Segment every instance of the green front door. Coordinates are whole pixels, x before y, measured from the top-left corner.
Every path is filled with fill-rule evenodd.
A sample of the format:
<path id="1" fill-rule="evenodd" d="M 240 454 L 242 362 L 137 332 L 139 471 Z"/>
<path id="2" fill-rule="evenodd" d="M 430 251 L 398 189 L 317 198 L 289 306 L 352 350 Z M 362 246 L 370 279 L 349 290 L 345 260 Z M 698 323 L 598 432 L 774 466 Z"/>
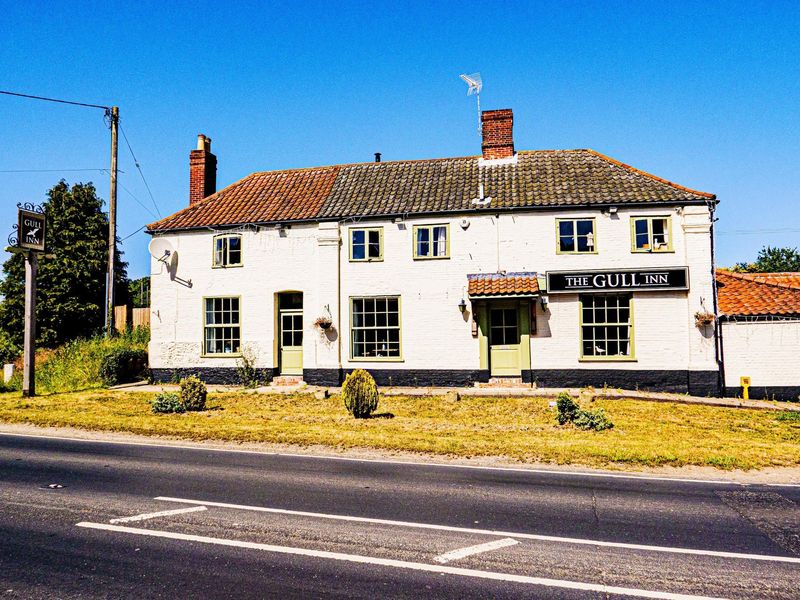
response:
<path id="1" fill-rule="evenodd" d="M 518 307 L 514 306 L 497 306 L 489 309 L 489 339 L 490 371 L 492 376 L 507 377 L 517 377 L 521 376 L 520 328 Z"/>
<path id="2" fill-rule="evenodd" d="M 280 374 L 285 375 L 303 375 L 303 353 L 302 349 L 303 339 L 303 323 L 302 310 L 279 310 L 280 342 Z"/>

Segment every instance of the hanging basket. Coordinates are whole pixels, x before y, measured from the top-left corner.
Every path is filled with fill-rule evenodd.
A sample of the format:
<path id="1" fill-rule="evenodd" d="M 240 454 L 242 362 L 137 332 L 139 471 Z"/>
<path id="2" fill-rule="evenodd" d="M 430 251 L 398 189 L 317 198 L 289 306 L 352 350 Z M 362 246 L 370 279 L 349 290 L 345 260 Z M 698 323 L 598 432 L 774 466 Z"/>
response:
<path id="1" fill-rule="evenodd" d="M 715 321 L 715 316 L 713 313 L 705 312 L 695 312 L 695 321 L 696 327 L 701 328 L 712 325 Z"/>
<path id="2" fill-rule="evenodd" d="M 314 325 L 318 327 L 322 330 L 325 331 L 331 328 L 332 324 L 331 318 L 322 316 L 318 317 L 314 323 Z"/>

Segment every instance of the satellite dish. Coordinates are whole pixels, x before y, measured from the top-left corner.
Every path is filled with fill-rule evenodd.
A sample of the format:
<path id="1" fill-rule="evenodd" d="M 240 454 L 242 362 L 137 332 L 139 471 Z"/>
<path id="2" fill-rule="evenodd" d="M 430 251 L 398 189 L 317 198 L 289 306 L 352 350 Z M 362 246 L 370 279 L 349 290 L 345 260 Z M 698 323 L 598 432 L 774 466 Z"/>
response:
<path id="1" fill-rule="evenodd" d="M 148 250 L 152 257 L 161 262 L 166 263 L 169 258 L 176 253 L 171 243 L 163 238 L 155 237 L 149 242 Z"/>

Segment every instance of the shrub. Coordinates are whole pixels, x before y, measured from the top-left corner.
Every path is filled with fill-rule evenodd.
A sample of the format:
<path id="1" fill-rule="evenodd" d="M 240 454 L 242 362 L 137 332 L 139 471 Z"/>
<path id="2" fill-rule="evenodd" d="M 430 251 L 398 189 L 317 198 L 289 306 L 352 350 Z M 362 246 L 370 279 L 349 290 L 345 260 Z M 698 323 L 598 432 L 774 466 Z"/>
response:
<path id="1" fill-rule="evenodd" d="M 347 376 L 342 386 L 342 396 L 346 409 L 356 418 L 367 418 L 377 409 L 379 396 L 377 386 L 373 378 L 370 373 L 363 369 L 356 369 Z"/>
<path id="2" fill-rule="evenodd" d="M 236 362 L 236 368 L 237 376 L 242 387 L 249 388 L 256 388 L 259 384 L 259 378 L 258 373 L 255 367 L 256 357 L 255 353 L 250 349 L 246 347 L 242 349 L 242 353 Z"/>
<path id="3" fill-rule="evenodd" d="M 568 392 L 562 391 L 557 397 L 556 405 L 557 411 L 556 419 L 560 425 L 571 423 L 576 427 L 583 430 L 590 430 L 601 431 L 607 429 L 613 428 L 613 424 L 607 416 L 603 409 L 598 409 L 593 411 L 583 409 L 579 406 Z"/>
<path id="4" fill-rule="evenodd" d="M 202 411 L 205 407 L 207 396 L 207 389 L 205 384 L 196 376 L 191 376 L 181 380 L 180 385 L 180 400 L 186 411 Z"/>
<path id="5" fill-rule="evenodd" d="M 567 391 L 563 391 L 558 394 L 556 403 L 557 409 L 557 420 L 560 425 L 574 421 L 580 410 L 579 406 Z"/>
<path id="6" fill-rule="evenodd" d="M 171 392 L 161 392 L 151 401 L 151 405 L 153 413 L 181 413 L 185 412 L 185 408 L 178 395 Z"/>
<path id="7" fill-rule="evenodd" d="M 100 377 L 105 386 L 111 386 L 135 381 L 144 375 L 147 364 L 147 354 L 144 350 L 140 350 L 128 348 L 118 348 L 105 355 L 102 360 L 100 367 Z"/>
<path id="8" fill-rule="evenodd" d="M 0 365 L 8 363 L 12 363 L 21 355 L 21 350 L 11 339 L 6 332 L 0 330 Z"/>

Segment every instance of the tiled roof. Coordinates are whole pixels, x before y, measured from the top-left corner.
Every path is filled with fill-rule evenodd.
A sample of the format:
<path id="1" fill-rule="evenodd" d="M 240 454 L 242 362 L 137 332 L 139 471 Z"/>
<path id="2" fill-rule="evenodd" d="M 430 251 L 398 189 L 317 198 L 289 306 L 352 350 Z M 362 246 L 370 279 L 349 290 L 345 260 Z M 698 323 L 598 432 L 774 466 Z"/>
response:
<path id="1" fill-rule="evenodd" d="M 800 273 L 738 273 L 720 269 L 716 276 L 718 287 L 718 300 L 720 313 L 727 316 L 800 315 Z"/>
<path id="2" fill-rule="evenodd" d="M 687 203 L 713 201 L 714 195 L 691 190 L 638 170 L 591 150 L 520 151 L 515 159 L 485 162 L 476 157 L 370 163 L 285 171 L 255 173 L 194 205 L 148 226 L 150 232 L 211 226 L 313 219 L 335 219 L 348 217 L 478 211 L 505 208 L 602 205 L 634 203 Z M 471 202 L 478 197 L 481 184 L 485 198 L 492 198 L 490 205 L 480 207 Z"/>
<path id="3" fill-rule="evenodd" d="M 539 292 L 538 279 L 537 273 L 527 272 L 514 272 L 510 273 L 481 273 L 468 275 L 468 294 L 470 298 L 479 298 L 483 296 L 500 296 L 504 295 L 511 296 L 525 294 L 534 294 Z"/>

